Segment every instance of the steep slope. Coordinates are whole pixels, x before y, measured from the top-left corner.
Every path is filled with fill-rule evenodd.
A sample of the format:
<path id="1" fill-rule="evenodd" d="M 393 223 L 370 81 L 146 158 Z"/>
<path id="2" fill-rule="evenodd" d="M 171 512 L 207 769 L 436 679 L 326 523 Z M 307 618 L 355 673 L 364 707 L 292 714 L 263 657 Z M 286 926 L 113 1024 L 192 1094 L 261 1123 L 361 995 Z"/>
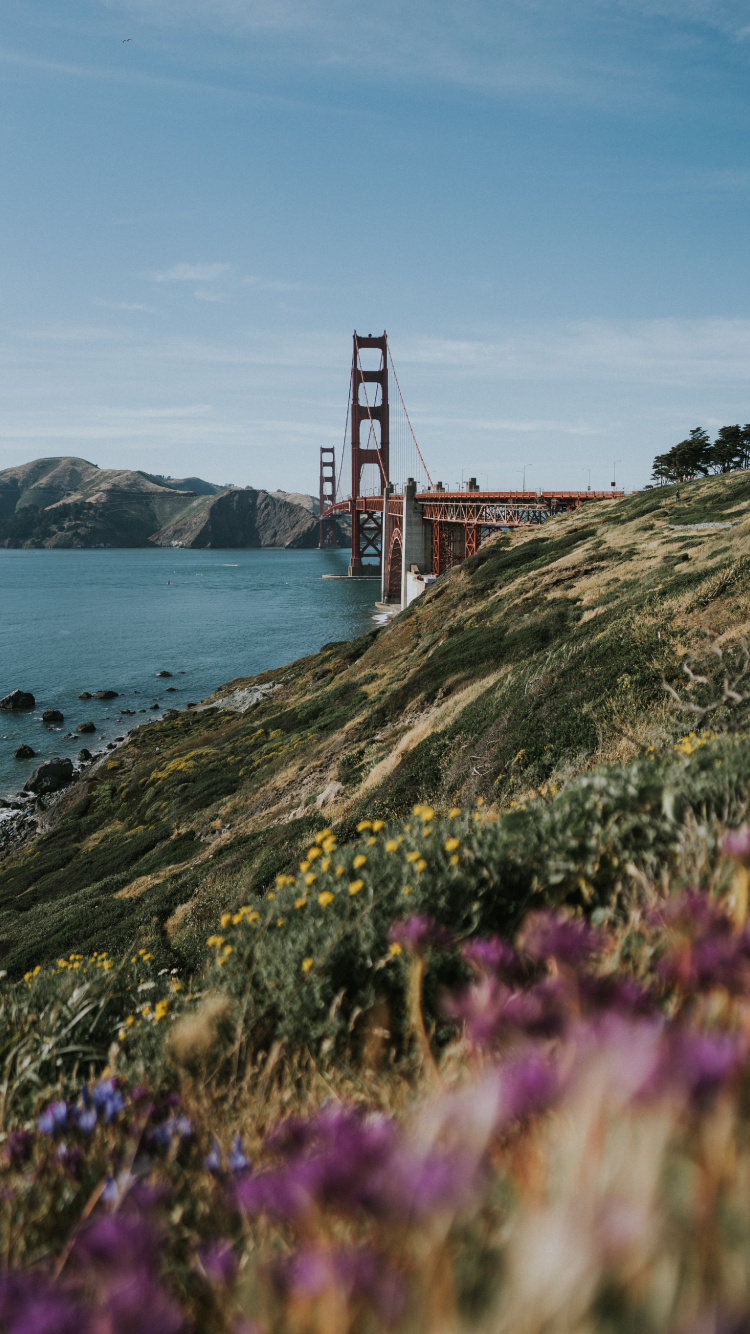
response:
<path id="1" fill-rule="evenodd" d="M 71 458 L 39 460 L 0 472 L 0 546 L 62 548 L 106 546 L 141 547 L 149 544 L 206 547 L 310 547 L 317 544 L 318 532 L 310 497 L 302 497 L 302 505 L 281 493 L 271 494 L 250 488 L 225 488 L 197 479 L 164 479 L 140 471 L 103 469 L 83 459 Z"/>
<path id="2" fill-rule="evenodd" d="M 141 727 L 47 816 L 51 832 L 0 862 L 0 931 L 5 965 L 15 969 L 69 949 L 126 948 L 136 933 L 157 933 L 165 947 L 185 956 L 231 894 L 249 895 L 289 868 L 322 818 L 346 838 L 361 818 L 401 816 L 417 801 L 449 805 L 480 797 L 501 809 L 556 790 L 594 763 L 668 751 L 691 729 L 745 726 L 750 683 L 739 642 L 748 629 L 750 614 L 750 473 L 741 473 L 682 486 L 682 502 L 669 487 L 606 506 L 593 503 L 537 529 L 495 538 L 381 630 L 352 643 L 332 644 L 291 666 L 225 685 L 204 708 Z M 708 679 L 685 698 L 697 708 L 712 706 L 708 714 L 681 712 L 663 686 L 685 688 L 684 663 Z M 725 675 L 738 698 L 721 701 Z"/>
<path id="3" fill-rule="evenodd" d="M 314 547 L 318 544 L 318 522 L 307 509 L 263 491 L 247 488 L 229 490 L 216 497 L 206 497 L 193 502 L 172 522 L 151 537 L 152 544 L 163 546 L 176 545 L 201 548 Z"/>

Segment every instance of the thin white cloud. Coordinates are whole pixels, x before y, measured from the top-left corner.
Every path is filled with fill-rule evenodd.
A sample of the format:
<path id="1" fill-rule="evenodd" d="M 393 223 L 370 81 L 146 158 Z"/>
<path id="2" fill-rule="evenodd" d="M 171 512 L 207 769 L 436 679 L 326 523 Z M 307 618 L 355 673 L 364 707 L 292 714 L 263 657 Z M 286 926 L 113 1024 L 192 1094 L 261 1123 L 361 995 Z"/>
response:
<path id="1" fill-rule="evenodd" d="M 93 304 L 103 308 L 128 312 L 140 312 L 153 314 L 156 313 L 155 308 L 146 304 L 129 302 L 113 302 L 100 298 L 94 298 Z"/>
<path id="2" fill-rule="evenodd" d="M 227 297 L 223 293 L 208 289 L 196 289 L 193 293 L 194 299 L 211 303 L 221 303 L 225 301 Z"/>
<path id="3" fill-rule="evenodd" d="M 222 277 L 230 271 L 230 265 L 226 263 L 214 263 L 200 264 L 178 263 L 169 269 L 155 272 L 152 276 L 154 280 L 161 283 L 168 282 L 209 282 L 214 281 Z"/>

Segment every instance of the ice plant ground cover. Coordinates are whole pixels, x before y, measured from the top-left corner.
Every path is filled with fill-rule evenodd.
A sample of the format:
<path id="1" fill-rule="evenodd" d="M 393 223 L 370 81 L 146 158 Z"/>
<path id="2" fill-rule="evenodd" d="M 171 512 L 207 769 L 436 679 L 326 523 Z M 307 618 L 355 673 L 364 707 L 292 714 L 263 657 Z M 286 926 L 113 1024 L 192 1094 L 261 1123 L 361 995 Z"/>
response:
<path id="1" fill-rule="evenodd" d="M 532 909 L 506 939 L 415 911 L 403 888 L 372 965 L 389 983 L 365 1017 L 357 1046 L 335 1061 L 276 1033 L 264 1047 L 252 1039 L 252 960 L 263 953 L 268 912 L 304 914 L 327 890 L 304 878 L 328 857 L 348 902 L 364 901 L 367 847 L 403 845 L 371 821 L 354 847 L 341 849 L 323 828 L 293 883 L 280 885 L 260 906 L 228 909 L 208 945 L 207 972 L 186 986 L 142 952 L 123 960 L 70 958 L 4 989 L 5 1116 L 0 1191 L 4 1275 L 0 1281 L 0 1329 L 11 1334 L 107 1334 L 329 1330 L 712 1331 L 745 1329 L 750 1311 L 750 926 L 747 921 L 750 830 L 731 831 L 699 867 L 689 846 L 668 880 L 638 877 L 611 910 Z M 447 863 L 496 823 L 477 810 L 440 817 L 422 805 L 408 823 L 418 850 L 439 836 Z M 326 961 L 287 946 L 298 988 L 311 984 Z M 28 1038 L 34 1023 L 57 1045 L 44 1057 Z M 702 884 L 680 884 L 692 856 Z M 391 1034 L 389 1014 L 399 993 L 402 1021 Z"/>

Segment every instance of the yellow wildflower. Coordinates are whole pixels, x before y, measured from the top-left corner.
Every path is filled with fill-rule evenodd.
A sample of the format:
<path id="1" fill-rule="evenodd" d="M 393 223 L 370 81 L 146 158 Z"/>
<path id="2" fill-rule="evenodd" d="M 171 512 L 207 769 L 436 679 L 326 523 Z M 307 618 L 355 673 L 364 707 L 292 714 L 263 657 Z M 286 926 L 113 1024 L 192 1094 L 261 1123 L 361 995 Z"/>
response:
<path id="1" fill-rule="evenodd" d="M 321 869 L 324 873 L 329 869 L 330 865 L 330 857 L 325 857 L 321 864 Z"/>
<path id="2" fill-rule="evenodd" d="M 428 805 L 419 803 L 413 809 L 413 814 L 426 823 L 433 819 L 435 814 L 434 809 Z"/>
<path id="3" fill-rule="evenodd" d="M 217 935 L 212 935 L 207 940 L 207 945 L 210 947 L 214 947 L 218 948 L 224 944 L 224 937 Z"/>
<path id="4" fill-rule="evenodd" d="M 367 841 L 367 845 L 370 846 L 376 845 L 377 841 L 378 840 L 374 837 L 369 837 Z"/>
<path id="5" fill-rule="evenodd" d="M 220 920 L 220 924 L 222 928 L 226 928 L 232 919 L 232 914 L 229 912 L 225 912 L 221 914 Z"/>
<path id="6" fill-rule="evenodd" d="M 315 836 L 315 843 L 322 843 L 331 837 L 332 831 L 329 827 L 318 832 Z"/>
<path id="7" fill-rule="evenodd" d="M 154 1021 L 159 1022 L 166 1015 L 168 1008 L 168 1001 L 165 999 L 161 999 L 156 1004 L 154 1010 Z"/>
<path id="8" fill-rule="evenodd" d="M 419 859 L 415 864 L 415 868 L 418 872 L 422 872 L 426 868 L 427 864 L 424 859 Z"/>
<path id="9" fill-rule="evenodd" d="M 449 861 L 450 865 L 454 866 L 459 864 L 459 860 L 460 860 L 458 855 L 454 853 L 450 856 Z"/>
<path id="10" fill-rule="evenodd" d="M 322 844 L 322 849 L 326 854 L 330 854 L 336 846 L 336 839 L 332 837 L 328 837 Z"/>
<path id="11" fill-rule="evenodd" d="M 384 820 L 378 819 L 372 822 L 372 828 L 374 832 L 379 832 L 384 826 Z"/>
<path id="12" fill-rule="evenodd" d="M 417 851 L 411 851 L 406 854 L 406 858 L 407 862 L 414 862 L 419 859 L 420 855 Z"/>
<path id="13" fill-rule="evenodd" d="M 318 896 L 318 903 L 324 907 L 328 906 L 334 899 L 334 895 L 329 891 L 323 891 Z"/>
<path id="14" fill-rule="evenodd" d="M 316 879 L 316 874 L 312 872 L 308 872 L 304 877 L 305 883 L 308 886 L 312 885 Z"/>
<path id="15" fill-rule="evenodd" d="M 311 861 L 320 856 L 321 854 L 321 849 L 318 847 L 311 847 L 308 851 L 307 858 Z"/>
<path id="16" fill-rule="evenodd" d="M 271 900 L 275 899 L 276 895 L 275 891 L 269 891 L 266 896 L 267 900 Z M 284 881 L 286 881 L 286 877 L 284 877 Z M 277 882 L 278 884 L 278 877 Z"/>
<path id="17" fill-rule="evenodd" d="M 170 990 L 175 993 L 179 992 L 183 988 L 183 983 L 179 980 L 173 978 L 170 984 Z"/>
<path id="18" fill-rule="evenodd" d="M 411 886 L 407 884 L 403 888 L 402 893 L 407 896 L 411 894 L 413 890 Z"/>
<path id="19" fill-rule="evenodd" d="M 372 822 L 366 819 L 361 821 L 357 825 L 357 832 L 362 832 L 365 830 L 372 828 Z"/>
<path id="20" fill-rule="evenodd" d="M 252 923 L 259 920 L 259 913 L 256 911 L 252 911 L 247 914 L 247 921 Z"/>
<path id="21" fill-rule="evenodd" d="M 310 864 L 308 860 L 303 860 L 299 862 L 299 867 L 302 872 L 306 872 L 310 869 Z"/>
<path id="22" fill-rule="evenodd" d="M 358 869 L 366 863 L 367 859 L 366 855 L 360 853 L 355 856 L 352 863 L 353 869 Z"/>
<path id="23" fill-rule="evenodd" d="M 393 839 L 386 840 L 385 847 L 386 851 L 390 853 L 397 850 L 399 845 L 397 840 Z"/>
<path id="24" fill-rule="evenodd" d="M 402 946 L 397 942 L 392 942 L 389 947 L 389 954 L 394 957 L 402 954 Z"/>
<path id="25" fill-rule="evenodd" d="M 294 905 L 297 910 L 305 906 L 307 902 L 307 898 L 305 896 L 301 896 L 297 898 Z"/>
<path id="26" fill-rule="evenodd" d="M 451 852 L 459 847 L 459 838 L 451 837 L 446 839 L 444 845 L 446 851 Z"/>
<path id="27" fill-rule="evenodd" d="M 335 869 L 335 874 L 338 876 L 343 875 L 345 870 L 344 866 L 339 864 Z"/>
<path id="28" fill-rule="evenodd" d="M 125 1020 L 125 1025 L 129 1027 L 135 1023 L 135 1015 L 129 1015 Z"/>
<path id="29" fill-rule="evenodd" d="M 349 894 L 353 896 L 360 892 L 364 886 L 364 882 L 360 879 L 349 882 Z"/>
<path id="30" fill-rule="evenodd" d="M 225 956 L 229 956 L 233 951 L 234 947 L 230 944 L 224 945 L 224 952 L 223 950 Z"/>
<path id="31" fill-rule="evenodd" d="M 285 919 L 281 917 L 277 919 L 276 924 L 277 928 L 281 928 L 284 924 Z"/>
<path id="32" fill-rule="evenodd" d="M 449 818 L 455 818 L 461 813 L 460 808 L 454 807 L 449 810 L 448 815 Z"/>
<path id="33" fill-rule="evenodd" d="M 312 968 L 314 960 L 310 957 L 306 957 L 302 962 L 301 968 L 303 972 L 308 972 Z"/>
<path id="34" fill-rule="evenodd" d="M 120 1042 L 124 1041 L 126 1034 L 125 1030 L 121 1028 L 118 1033 L 118 1038 Z"/>

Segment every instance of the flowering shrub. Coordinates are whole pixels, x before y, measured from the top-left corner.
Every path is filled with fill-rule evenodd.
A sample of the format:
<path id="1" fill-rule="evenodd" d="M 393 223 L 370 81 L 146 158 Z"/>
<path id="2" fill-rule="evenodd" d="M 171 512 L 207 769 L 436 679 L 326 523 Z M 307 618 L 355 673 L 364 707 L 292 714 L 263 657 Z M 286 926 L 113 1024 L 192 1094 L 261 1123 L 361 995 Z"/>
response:
<path id="1" fill-rule="evenodd" d="M 310 1068 L 300 1088 L 300 1065 L 276 1066 L 278 1046 L 234 1082 L 209 1078 L 218 1034 L 233 1005 L 216 994 L 186 1003 L 178 1023 L 166 1027 L 177 1064 L 155 1068 L 162 1090 L 110 1072 L 42 1102 L 34 1119 L 7 1132 L 0 1172 L 6 1274 L 0 1282 L 0 1330 L 122 1334 L 310 1330 L 492 1328 L 537 1331 L 668 1331 L 741 1328 L 750 1315 L 750 1211 L 745 1184 L 750 1168 L 750 926 L 736 874 L 723 897 L 690 887 L 595 925 L 570 911 L 539 909 L 526 915 L 514 939 L 451 932 L 424 912 L 402 911 L 385 932 L 383 969 L 401 968 L 408 1000 L 403 1025 L 428 1046 L 430 1057 L 353 1081 L 332 1065 Z M 210 945 L 213 973 L 223 976 L 242 951 L 224 946 L 263 923 L 259 909 L 238 909 Z M 433 998 L 450 1038 L 430 1048 L 422 1006 L 428 971 L 443 960 L 454 979 Z M 325 830 L 308 865 L 340 857 L 347 891 L 371 852 L 339 849 Z M 742 828 L 724 840 L 743 887 L 750 833 Z M 477 821 L 451 816 L 459 849 Z M 414 819 L 437 836 L 436 816 L 421 807 Z M 382 832 L 369 827 L 361 847 Z"/>

